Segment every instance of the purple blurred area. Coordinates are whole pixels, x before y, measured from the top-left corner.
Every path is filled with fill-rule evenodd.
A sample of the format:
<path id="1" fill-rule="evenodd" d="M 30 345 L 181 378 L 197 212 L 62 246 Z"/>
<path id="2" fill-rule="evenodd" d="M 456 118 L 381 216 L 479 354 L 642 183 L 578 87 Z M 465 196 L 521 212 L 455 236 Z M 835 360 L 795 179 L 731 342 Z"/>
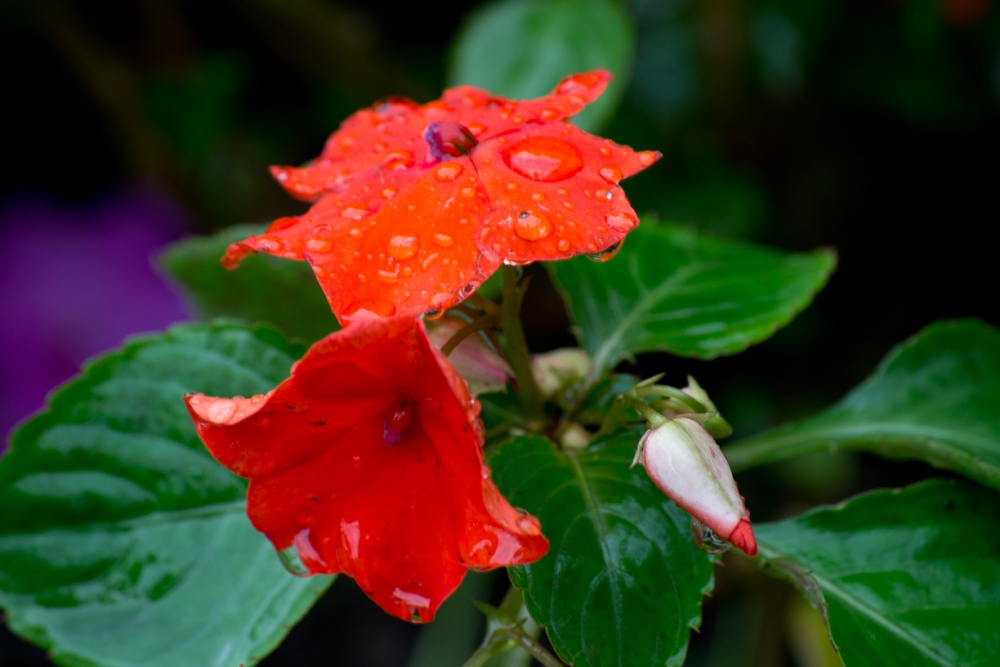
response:
<path id="1" fill-rule="evenodd" d="M 151 258 L 165 244 L 180 237 L 190 226 L 190 220 L 180 205 L 163 191 L 147 186 L 130 186 L 85 205 L 66 205 L 38 196 L 9 200 L 0 207 L 0 343 L 0 430 L 4 435 L 0 451 L 6 450 L 9 431 L 17 422 L 43 406 L 46 394 L 60 383 L 74 376 L 85 359 L 118 346 L 122 338 L 135 333 L 157 330 L 189 316 L 180 299 L 152 267 Z"/>

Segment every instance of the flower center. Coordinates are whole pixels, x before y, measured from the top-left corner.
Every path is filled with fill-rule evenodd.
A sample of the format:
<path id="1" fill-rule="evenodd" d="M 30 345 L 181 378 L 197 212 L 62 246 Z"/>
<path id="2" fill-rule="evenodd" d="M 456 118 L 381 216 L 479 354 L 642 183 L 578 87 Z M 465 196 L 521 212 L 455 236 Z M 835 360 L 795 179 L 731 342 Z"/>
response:
<path id="1" fill-rule="evenodd" d="M 414 425 L 416 405 L 412 399 L 403 397 L 397 399 L 390 408 L 385 419 L 383 436 L 386 443 L 391 446 L 399 443 L 408 435 Z"/>
<path id="2" fill-rule="evenodd" d="M 424 139 L 428 145 L 431 153 L 439 161 L 447 156 L 458 156 L 469 155 L 478 142 L 469 129 L 459 123 L 451 121 L 443 121 L 430 123 L 424 133 Z"/>

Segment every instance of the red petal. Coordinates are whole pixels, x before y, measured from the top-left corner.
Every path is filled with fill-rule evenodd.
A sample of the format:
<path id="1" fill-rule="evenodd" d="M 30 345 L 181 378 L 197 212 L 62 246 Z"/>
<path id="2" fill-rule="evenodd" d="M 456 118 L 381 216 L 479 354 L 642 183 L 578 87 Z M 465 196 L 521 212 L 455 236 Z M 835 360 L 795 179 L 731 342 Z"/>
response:
<path id="1" fill-rule="evenodd" d="M 743 551 L 749 556 L 754 556 L 757 552 L 757 545 L 750 522 L 748 518 L 742 518 L 727 539 L 732 544 Z"/>
<path id="2" fill-rule="evenodd" d="M 441 602 L 459 585 L 466 567 L 489 567 L 530 562 L 542 556 L 548 547 L 535 518 L 518 514 L 495 489 L 483 464 L 477 408 L 457 373 L 430 342 L 419 319 L 395 317 L 362 319 L 314 345 L 293 369 L 292 376 L 267 395 L 248 399 L 215 399 L 198 395 L 186 400 L 202 440 L 219 461 L 251 480 L 248 495 L 248 516 L 279 550 L 294 548 L 311 573 L 343 572 L 355 577 L 362 589 L 390 613 L 408 620 L 430 621 Z M 413 427 L 391 446 L 385 438 L 385 423 L 402 398 L 414 401 Z"/>
<path id="3" fill-rule="evenodd" d="M 652 164 L 660 155 L 650 152 L 638 153 L 630 148 L 593 136 L 567 123 L 557 123 L 525 129 L 480 144 L 473 156 L 484 188 L 495 210 L 484 219 L 477 237 L 482 250 L 504 260 L 519 263 L 566 258 L 580 253 L 599 253 L 621 241 L 638 222 L 638 218 L 617 183 Z"/>

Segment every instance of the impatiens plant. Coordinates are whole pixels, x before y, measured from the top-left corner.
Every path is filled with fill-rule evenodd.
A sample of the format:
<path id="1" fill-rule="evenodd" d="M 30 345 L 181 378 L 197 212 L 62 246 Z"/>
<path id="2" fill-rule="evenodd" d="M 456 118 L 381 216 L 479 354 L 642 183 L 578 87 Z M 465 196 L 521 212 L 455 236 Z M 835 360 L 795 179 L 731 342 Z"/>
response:
<path id="1" fill-rule="evenodd" d="M 93 666 L 253 665 L 269 653 L 337 574 L 348 575 L 383 611 L 409 622 L 428 623 L 469 572 L 506 568 L 512 584 L 499 606 L 478 602 L 488 621 L 486 638 L 465 665 L 478 667 L 515 648 L 544 665 L 682 665 L 721 554 L 734 545 L 743 559 L 797 586 L 821 615 L 837 660 L 849 665 L 993 665 L 1000 649 L 1000 556 L 995 537 L 1000 480 L 1000 332 L 976 320 L 936 323 L 891 353 L 869 381 L 819 416 L 721 448 L 732 429 L 707 391 L 691 377 L 684 388 L 615 370 L 638 353 L 661 352 L 707 360 L 740 352 L 785 326 L 821 290 L 837 261 L 830 250 L 794 254 L 708 236 L 635 214 L 620 184 L 660 158 L 586 133 L 568 120 L 603 93 L 611 76 L 599 70 L 566 76 L 545 98 L 516 101 L 463 85 L 424 105 L 393 98 L 350 116 L 307 166 L 272 168 L 284 189 L 312 205 L 305 214 L 176 244 L 160 261 L 206 321 L 130 339 L 51 395 L 48 408 L 16 429 L 0 468 L 0 600 L 13 630 L 48 649 L 57 664 Z M 732 473 L 827 447 L 920 460 L 972 480 L 933 480 L 902 490 L 881 490 L 775 523 L 754 524 Z M 534 274 L 521 266 L 544 262 L 574 324 L 580 347 L 532 354 L 522 328 L 521 305 Z"/>

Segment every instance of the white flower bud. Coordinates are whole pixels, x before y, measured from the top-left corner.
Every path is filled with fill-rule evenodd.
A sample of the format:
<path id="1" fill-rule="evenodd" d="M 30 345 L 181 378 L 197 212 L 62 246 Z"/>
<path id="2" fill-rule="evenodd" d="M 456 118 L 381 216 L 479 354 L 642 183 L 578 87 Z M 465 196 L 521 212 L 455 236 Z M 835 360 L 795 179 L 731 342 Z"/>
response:
<path id="1" fill-rule="evenodd" d="M 744 504 L 727 461 L 717 443 L 699 422 L 689 417 L 681 416 L 667 421 L 645 433 L 640 442 L 635 461 L 643 464 L 651 480 L 668 496 L 714 532 L 751 556 L 756 553 L 757 547 L 749 519 L 749 513 Z"/>

